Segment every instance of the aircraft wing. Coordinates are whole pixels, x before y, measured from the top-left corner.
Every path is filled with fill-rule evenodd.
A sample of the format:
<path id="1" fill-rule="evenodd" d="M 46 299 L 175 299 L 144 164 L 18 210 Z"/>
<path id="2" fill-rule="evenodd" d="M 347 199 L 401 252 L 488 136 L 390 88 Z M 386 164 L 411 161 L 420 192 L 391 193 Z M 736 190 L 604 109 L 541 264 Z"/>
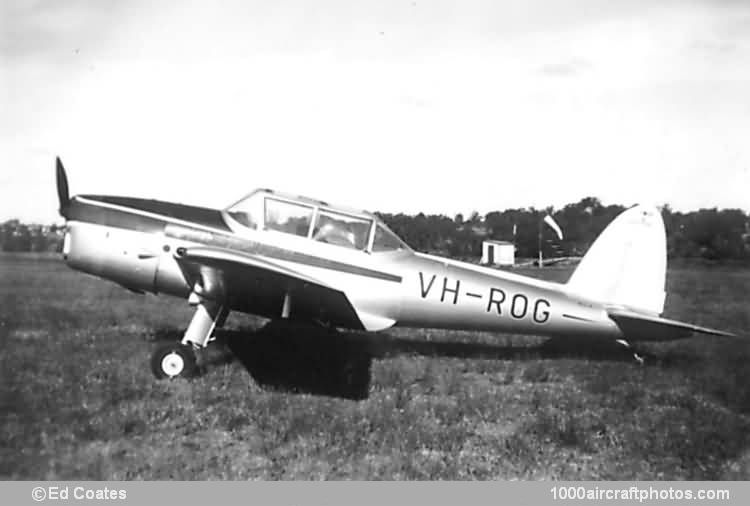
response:
<path id="1" fill-rule="evenodd" d="M 291 305 L 289 309 L 292 317 L 329 322 L 335 326 L 359 329 L 366 328 L 344 292 L 323 282 L 258 255 L 220 248 L 208 247 L 178 248 L 174 256 L 192 282 L 200 278 L 203 286 L 217 287 L 230 306 L 248 312 L 275 318 L 281 317 L 287 294 Z"/>
<path id="2" fill-rule="evenodd" d="M 626 339 L 635 341 L 642 340 L 668 340 L 688 337 L 694 332 L 725 337 L 736 337 L 736 335 L 718 330 L 694 325 L 678 321 L 621 309 L 608 309 L 607 313 L 625 335 Z"/>

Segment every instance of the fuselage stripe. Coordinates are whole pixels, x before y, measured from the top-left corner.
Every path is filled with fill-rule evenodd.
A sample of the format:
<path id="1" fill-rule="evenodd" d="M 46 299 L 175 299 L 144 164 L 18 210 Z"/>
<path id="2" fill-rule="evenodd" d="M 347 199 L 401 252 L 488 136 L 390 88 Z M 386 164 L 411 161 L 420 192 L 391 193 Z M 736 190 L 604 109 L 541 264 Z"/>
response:
<path id="1" fill-rule="evenodd" d="M 74 199 L 84 204 L 93 205 L 113 210 L 142 216 L 168 222 L 200 229 L 229 236 L 235 236 L 229 229 L 224 230 L 168 216 L 154 213 L 135 208 L 93 200 L 79 196 L 74 197 Z"/>
<path id="2" fill-rule="evenodd" d="M 562 317 L 578 321 L 588 322 L 591 323 L 595 323 L 595 321 L 593 320 L 582 317 L 572 315 L 568 314 L 562 314 Z"/>

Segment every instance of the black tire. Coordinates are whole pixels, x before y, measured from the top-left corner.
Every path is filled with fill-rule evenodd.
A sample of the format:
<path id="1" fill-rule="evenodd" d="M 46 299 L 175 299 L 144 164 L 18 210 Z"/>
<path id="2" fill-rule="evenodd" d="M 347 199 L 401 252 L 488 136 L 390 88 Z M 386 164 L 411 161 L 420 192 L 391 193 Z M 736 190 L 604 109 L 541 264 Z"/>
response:
<path id="1" fill-rule="evenodd" d="M 151 356 L 151 368 L 153 373 L 157 379 L 174 378 L 188 378 L 194 376 L 197 371 L 197 364 L 195 354 L 191 346 L 183 345 L 179 343 L 171 343 L 157 348 Z"/>

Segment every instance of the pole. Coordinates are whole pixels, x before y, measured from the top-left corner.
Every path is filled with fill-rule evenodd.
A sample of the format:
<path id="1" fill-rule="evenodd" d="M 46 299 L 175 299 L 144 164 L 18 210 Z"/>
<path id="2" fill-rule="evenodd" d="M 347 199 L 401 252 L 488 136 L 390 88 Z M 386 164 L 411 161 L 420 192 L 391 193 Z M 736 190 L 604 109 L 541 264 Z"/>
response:
<path id="1" fill-rule="evenodd" d="M 543 267 L 542 246 L 542 220 L 539 220 L 538 233 L 538 266 L 540 269 Z"/>

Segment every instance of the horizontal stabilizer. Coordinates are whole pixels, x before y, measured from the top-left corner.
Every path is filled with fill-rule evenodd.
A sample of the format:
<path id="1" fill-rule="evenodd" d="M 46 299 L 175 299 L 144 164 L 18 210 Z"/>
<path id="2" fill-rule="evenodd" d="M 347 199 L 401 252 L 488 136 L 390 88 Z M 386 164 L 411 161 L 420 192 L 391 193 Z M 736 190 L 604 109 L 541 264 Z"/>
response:
<path id="1" fill-rule="evenodd" d="M 718 330 L 694 325 L 682 322 L 620 309 L 611 309 L 607 311 L 609 316 L 617 325 L 627 340 L 638 341 L 650 340 L 655 341 L 673 340 L 688 337 L 694 332 L 725 337 L 736 337 L 736 335 Z"/>

